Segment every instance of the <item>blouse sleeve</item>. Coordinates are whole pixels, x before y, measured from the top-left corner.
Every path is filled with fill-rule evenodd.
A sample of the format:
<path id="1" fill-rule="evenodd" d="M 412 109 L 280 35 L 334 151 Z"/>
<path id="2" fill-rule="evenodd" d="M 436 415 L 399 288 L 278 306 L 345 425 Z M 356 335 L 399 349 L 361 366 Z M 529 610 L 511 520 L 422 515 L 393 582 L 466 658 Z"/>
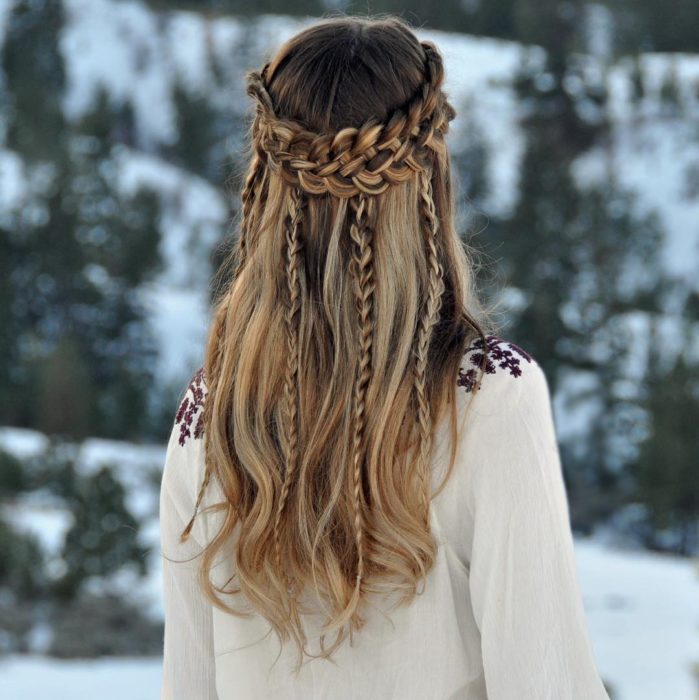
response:
<path id="1" fill-rule="evenodd" d="M 160 532 L 164 621 L 163 672 L 160 700 L 216 700 L 214 654 L 212 623 L 212 606 L 204 597 L 197 579 L 197 570 L 205 537 L 201 516 L 197 518 L 188 540 L 183 543 L 179 541 L 180 534 L 191 517 L 203 469 L 203 450 L 201 437 L 197 435 L 196 427 L 201 413 L 201 386 L 197 387 L 193 379 L 182 402 L 174 423 L 167 448 L 160 492 Z"/>
<path id="2" fill-rule="evenodd" d="M 500 372 L 476 394 L 483 401 L 475 419 L 475 442 L 486 447 L 473 455 L 468 502 L 473 524 L 469 581 L 474 617 L 480 631 L 485 681 L 489 700 L 610 700 L 597 669 L 589 636 L 578 581 L 567 497 L 562 473 L 547 381 L 541 366 L 532 358 L 519 377 Z"/>

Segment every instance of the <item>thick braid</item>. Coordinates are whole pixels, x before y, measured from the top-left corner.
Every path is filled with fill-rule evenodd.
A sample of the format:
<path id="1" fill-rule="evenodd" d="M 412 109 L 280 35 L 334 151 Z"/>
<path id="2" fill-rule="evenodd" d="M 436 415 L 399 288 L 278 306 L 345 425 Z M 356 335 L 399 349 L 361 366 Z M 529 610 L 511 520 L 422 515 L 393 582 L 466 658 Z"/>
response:
<path id="1" fill-rule="evenodd" d="M 418 404 L 418 425 L 420 433 L 420 442 L 419 477 L 422 484 L 422 497 L 425 522 L 429 524 L 430 490 L 431 482 L 429 475 L 429 457 L 431 446 L 432 419 L 426 391 L 426 372 L 430 342 L 435 324 L 438 323 L 442 297 L 445 287 L 443 280 L 443 270 L 438 257 L 437 244 L 439 229 L 432 192 L 431 177 L 431 170 L 425 170 L 420 173 L 419 195 L 421 218 L 421 224 L 424 234 L 429 276 L 427 301 L 424 313 L 420 319 L 415 353 L 414 386 Z"/>
<path id="2" fill-rule="evenodd" d="M 259 127 L 255 133 L 256 150 L 274 172 L 291 184 L 299 184 L 307 193 L 319 195 L 328 193 L 343 198 L 351 198 L 362 192 L 373 195 L 385 191 L 390 185 L 407 181 L 423 167 L 426 149 L 441 153 L 445 150 L 443 135 L 447 132 L 449 121 L 456 115 L 441 88 L 444 80 L 444 69 L 440 55 L 431 42 L 421 42 L 424 52 L 424 79 L 417 91 L 405 105 L 394 110 L 384 124 L 371 117 L 357 128 L 348 126 L 334 133 L 315 133 L 294 120 L 277 117 L 273 101 L 267 89 L 265 72 L 251 71 L 247 74 L 247 93 L 257 100 L 257 122 Z"/>
<path id="3" fill-rule="evenodd" d="M 355 513 L 355 528 L 358 562 L 355 589 L 353 600 L 359 597 L 361 581 L 364 574 L 364 526 L 360 498 L 362 482 L 361 469 L 363 458 L 362 444 L 365 427 L 365 408 L 366 390 L 371 374 L 371 366 L 373 322 L 373 306 L 375 287 L 373 271 L 373 231 L 368 222 L 368 209 L 371 201 L 365 193 L 360 193 L 357 197 L 349 200 L 353 213 L 350 229 L 351 238 L 354 244 L 353 251 L 352 269 L 355 277 L 355 290 L 359 324 L 359 362 L 354 391 L 352 455 L 353 453 L 353 497 Z"/>
<path id="4" fill-rule="evenodd" d="M 288 290 L 288 305 L 285 316 L 287 343 L 287 359 L 284 392 L 284 416 L 287 428 L 286 453 L 285 457 L 286 469 L 274 525 L 274 532 L 277 571 L 282 571 L 281 558 L 281 549 L 279 533 L 281 517 L 285 506 L 299 458 L 298 438 L 298 382 L 300 357 L 299 352 L 299 319 L 302 299 L 301 294 L 300 274 L 302 270 L 301 258 L 302 242 L 303 193 L 298 187 L 291 187 L 289 197 L 289 209 L 285 224 L 286 238 L 286 267 Z"/>

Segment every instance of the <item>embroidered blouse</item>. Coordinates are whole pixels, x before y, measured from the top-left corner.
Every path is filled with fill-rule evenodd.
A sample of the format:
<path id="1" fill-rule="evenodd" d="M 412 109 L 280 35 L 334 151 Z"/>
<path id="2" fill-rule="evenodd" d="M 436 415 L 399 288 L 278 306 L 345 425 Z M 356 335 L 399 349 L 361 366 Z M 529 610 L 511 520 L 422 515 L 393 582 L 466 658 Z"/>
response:
<path id="1" fill-rule="evenodd" d="M 186 563 L 171 563 L 195 556 L 216 531 L 215 515 L 199 514 L 187 543 L 179 543 L 179 534 L 191 516 L 203 470 L 202 408 L 207 394 L 202 370 L 194 375 L 175 417 L 162 476 L 160 512 L 165 620 L 162 700 L 426 700 L 610 700 L 596 667 L 578 582 L 568 506 L 546 376 L 537 361 L 521 347 L 491 334 L 484 349 L 479 339 L 465 353 L 458 376 L 457 407 L 460 414 L 471 404 L 459 435 L 455 467 L 445 488 L 432 500 L 431 525 L 439 546 L 436 561 L 424 582 L 424 588 L 409 606 L 387 611 L 393 601 L 374 598 L 367 625 L 339 648 L 331 662 L 321 659 L 307 660 L 297 678 L 291 673 L 298 651 L 291 645 L 281 648 L 269 625 L 258 614 L 248 619 L 231 616 L 206 601 L 196 579 L 197 557 Z M 438 486 L 449 462 L 450 426 L 447 418 L 437 426 L 432 466 L 433 486 Z M 489 356 L 480 391 L 473 390 L 483 351 Z M 233 574 L 224 561 L 215 568 L 222 584 Z M 213 486 L 200 508 L 220 499 Z M 314 620 L 307 620 L 307 634 L 311 645 Z"/>

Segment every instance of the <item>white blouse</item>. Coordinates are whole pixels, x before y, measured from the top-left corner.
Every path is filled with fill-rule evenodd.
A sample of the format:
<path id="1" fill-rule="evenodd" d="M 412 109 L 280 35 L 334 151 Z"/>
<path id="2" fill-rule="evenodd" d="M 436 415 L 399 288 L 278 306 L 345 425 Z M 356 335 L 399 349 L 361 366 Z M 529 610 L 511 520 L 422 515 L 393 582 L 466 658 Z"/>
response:
<path id="1" fill-rule="evenodd" d="M 568 506 L 546 377 L 540 365 L 525 350 L 493 334 L 487 337 L 489 360 L 480 391 L 471 391 L 483 350 L 479 339 L 466 351 L 456 382 L 459 417 L 471 403 L 457 447 L 457 461 L 447 485 L 433 501 L 431 524 L 439 545 L 435 566 L 429 573 L 422 593 L 408 606 L 388 611 L 392 600 L 371 598 L 377 614 L 366 614 L 368 624 L 340 647 L 331 660 L 306 660 L 298 678 L 291 674 L 297 651 L 291 644 L 281 649 L 269 625 L 258 615 L 248 619 L 231 616 L 209 604 L 200 592 L 196 577 L 197 557 L 185 564 L 162 559 L 165 620 L 162 700 L 330 699 L 335 700 L 609 700 L 596 666 L 578 584 Z M 215 532 L 215 515 L 198 515 L 189 540 L 181 545 L 178 536 L 191 516 L 203 468 L 202 409 L 206 391 L 201 370 L 193 377 L 177 413 L 167 451 L 160 496 L 161 547 L 167 557 L 180 560 L 194 556 Z M 448 415 L 437 428 L 433 458 L 433 487 L 439 486 L 449 456 L 450 428 Z M 224 582 L 232 575 L 227 561 L 215 566 L 217 581 Z M 200 509 L 220 496 L 212 486 Z M 316 621 L 308 619 L 306 625 L 310 644 Z"/>

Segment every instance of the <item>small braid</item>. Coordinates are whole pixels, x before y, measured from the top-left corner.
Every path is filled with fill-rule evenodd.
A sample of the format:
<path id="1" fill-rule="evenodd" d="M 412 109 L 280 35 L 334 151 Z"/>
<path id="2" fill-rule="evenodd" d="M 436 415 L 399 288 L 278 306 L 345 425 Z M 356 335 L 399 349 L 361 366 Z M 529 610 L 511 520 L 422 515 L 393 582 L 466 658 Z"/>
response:
<path id="1" fill-rule="evenodd" d="M 302 267 L 301 254 L 302 244 L 303 193 L 298 187 L 291 187 L 289 199 L 289 211 L 285 221 L 286 239 L 286 266 L 288 290 L 288 306 L 285 316 L 287 335 L 287 360 L 284 391 L 284 407 L 287 430 L 286 469 L 274 525 L 274 534 L 277 569 L 282 572 L 280 538 L 279 534 L 281 517 L 288 497 L 291 482 L 297 467 L 299 455 L 298 443 L 299 439 L 297 422 L 299 413 L 298 402 L 298 383 L 300 356 L 299 351 L 299 318 L 302 300 L 300 278 Z"/>
<path id="2" fill-rule="evenodd" d="M 265 171 L 264 162 L 255 152 L 251 169 L 244 184 L 241 195 L 242 205 L 242 215 L 236 255 L 237 261 L 234 279 L 238 278 L 246 262 L 248 233 L 251 228 L 254 203 L 257 199 L 256 192 L 259 183 L 262 179 Z M 211 338 L 214 345 L 213 357 L 205 375 L 207 395 L 211 397 L 204 402 L 202 419 L 205 427 L 211 424 L 212 406 L 223 356 L 223 344 L 225 336 L 225 321 L 228 309 L 229 292 L 219 301 L 213 323 Z M 210 442 L 205 432 L 204 436 L 205 462 L 204 477 L 199 489 L 192 516 L 180 536 L 180 541 L 184 542 L 188 539 L 204 495 L 212 477 L 212 462 Z"/>
<path id="3" fill-rule="evenodd" d="M 238 277 L 244 265 L 247 252 L 248 236 L 253 224 L 254 210 L 258 198 L 257 191 L 258 184 L 262 179 L 265 171 L 264 160 L 257 151 L 253 154 L 253 159 L 249 174 L 246 178 L 241 194 L 242 206 L 242 215 L 236 256 L 237 260 L 237 264 L 234 278 Z"/>
<path id="4" fill-rule="evenodd" d="M 365 426 L 365 409 L 366 389 L 371 373 L 371 356 L 373 324 L 373 302 L 375 287 L 373 272 L 373 231 L 367 220 L 370 199 L 364 192 L 349 200 L 354 214 L 350 226 L 350 235 L 354 243 L 353 250 L 352 270 L 355 277 L 355 288 L 360 334 L 358 371 L 355 380 L 353 418 L 354 422 L 352 446 L 353 460 L 353 497 L 355 512 L 355 527 L 358 562 L 354 598 L 359 595 L 362 578 L 364 574 L 364 527 L 360 500 L 361 484 L 361 469 L 363 457 L 361 448 Z"/>
<path id="5" fill-rule="evenodd" d="M 226 297 L 219 302 L 213 323 L 212 338 L 215 350 L 210 365 L 204 373 L 207 397 L 203 404 L 202 422 L 206 429 L 210 425 L 213 407 L 213 402 L 212 398 L 215 394 L 223 356 L 223 345 L 225 334 L 225 324 L 228 305 Z M 211 448 L 208 429 L 204 430 L 204 477 L 199 489 L 192 516 L 185 528 L 180 535 L 180 541 L 184 542 L 188 539 L 206 490 L 211 480 L 213 471 L 212 466 Z"/>
<path id="6" fill-rule="evenodd" d="M 433 197 L 430 172 L 426 170 L 420 173 L 420 203 L 421 219 L 428 261 L 429 282 L 427 302 L 425 312 L 420 320 L 415 354 L 414 385 L 418 403 L 418 422 L 420 433 L 419 477 L 423 486 L 422 494 L 425 523 L 429 525 L 430 488 L 429 469 L 429 456 L 431 445 L 432 418 L 426 395 L 426 371 L 429 348 L 434 326 L 438 322 L 442 296 L 444 292 L 443 269 L 439 261 L 437 246 L 439 227 Z"/>

